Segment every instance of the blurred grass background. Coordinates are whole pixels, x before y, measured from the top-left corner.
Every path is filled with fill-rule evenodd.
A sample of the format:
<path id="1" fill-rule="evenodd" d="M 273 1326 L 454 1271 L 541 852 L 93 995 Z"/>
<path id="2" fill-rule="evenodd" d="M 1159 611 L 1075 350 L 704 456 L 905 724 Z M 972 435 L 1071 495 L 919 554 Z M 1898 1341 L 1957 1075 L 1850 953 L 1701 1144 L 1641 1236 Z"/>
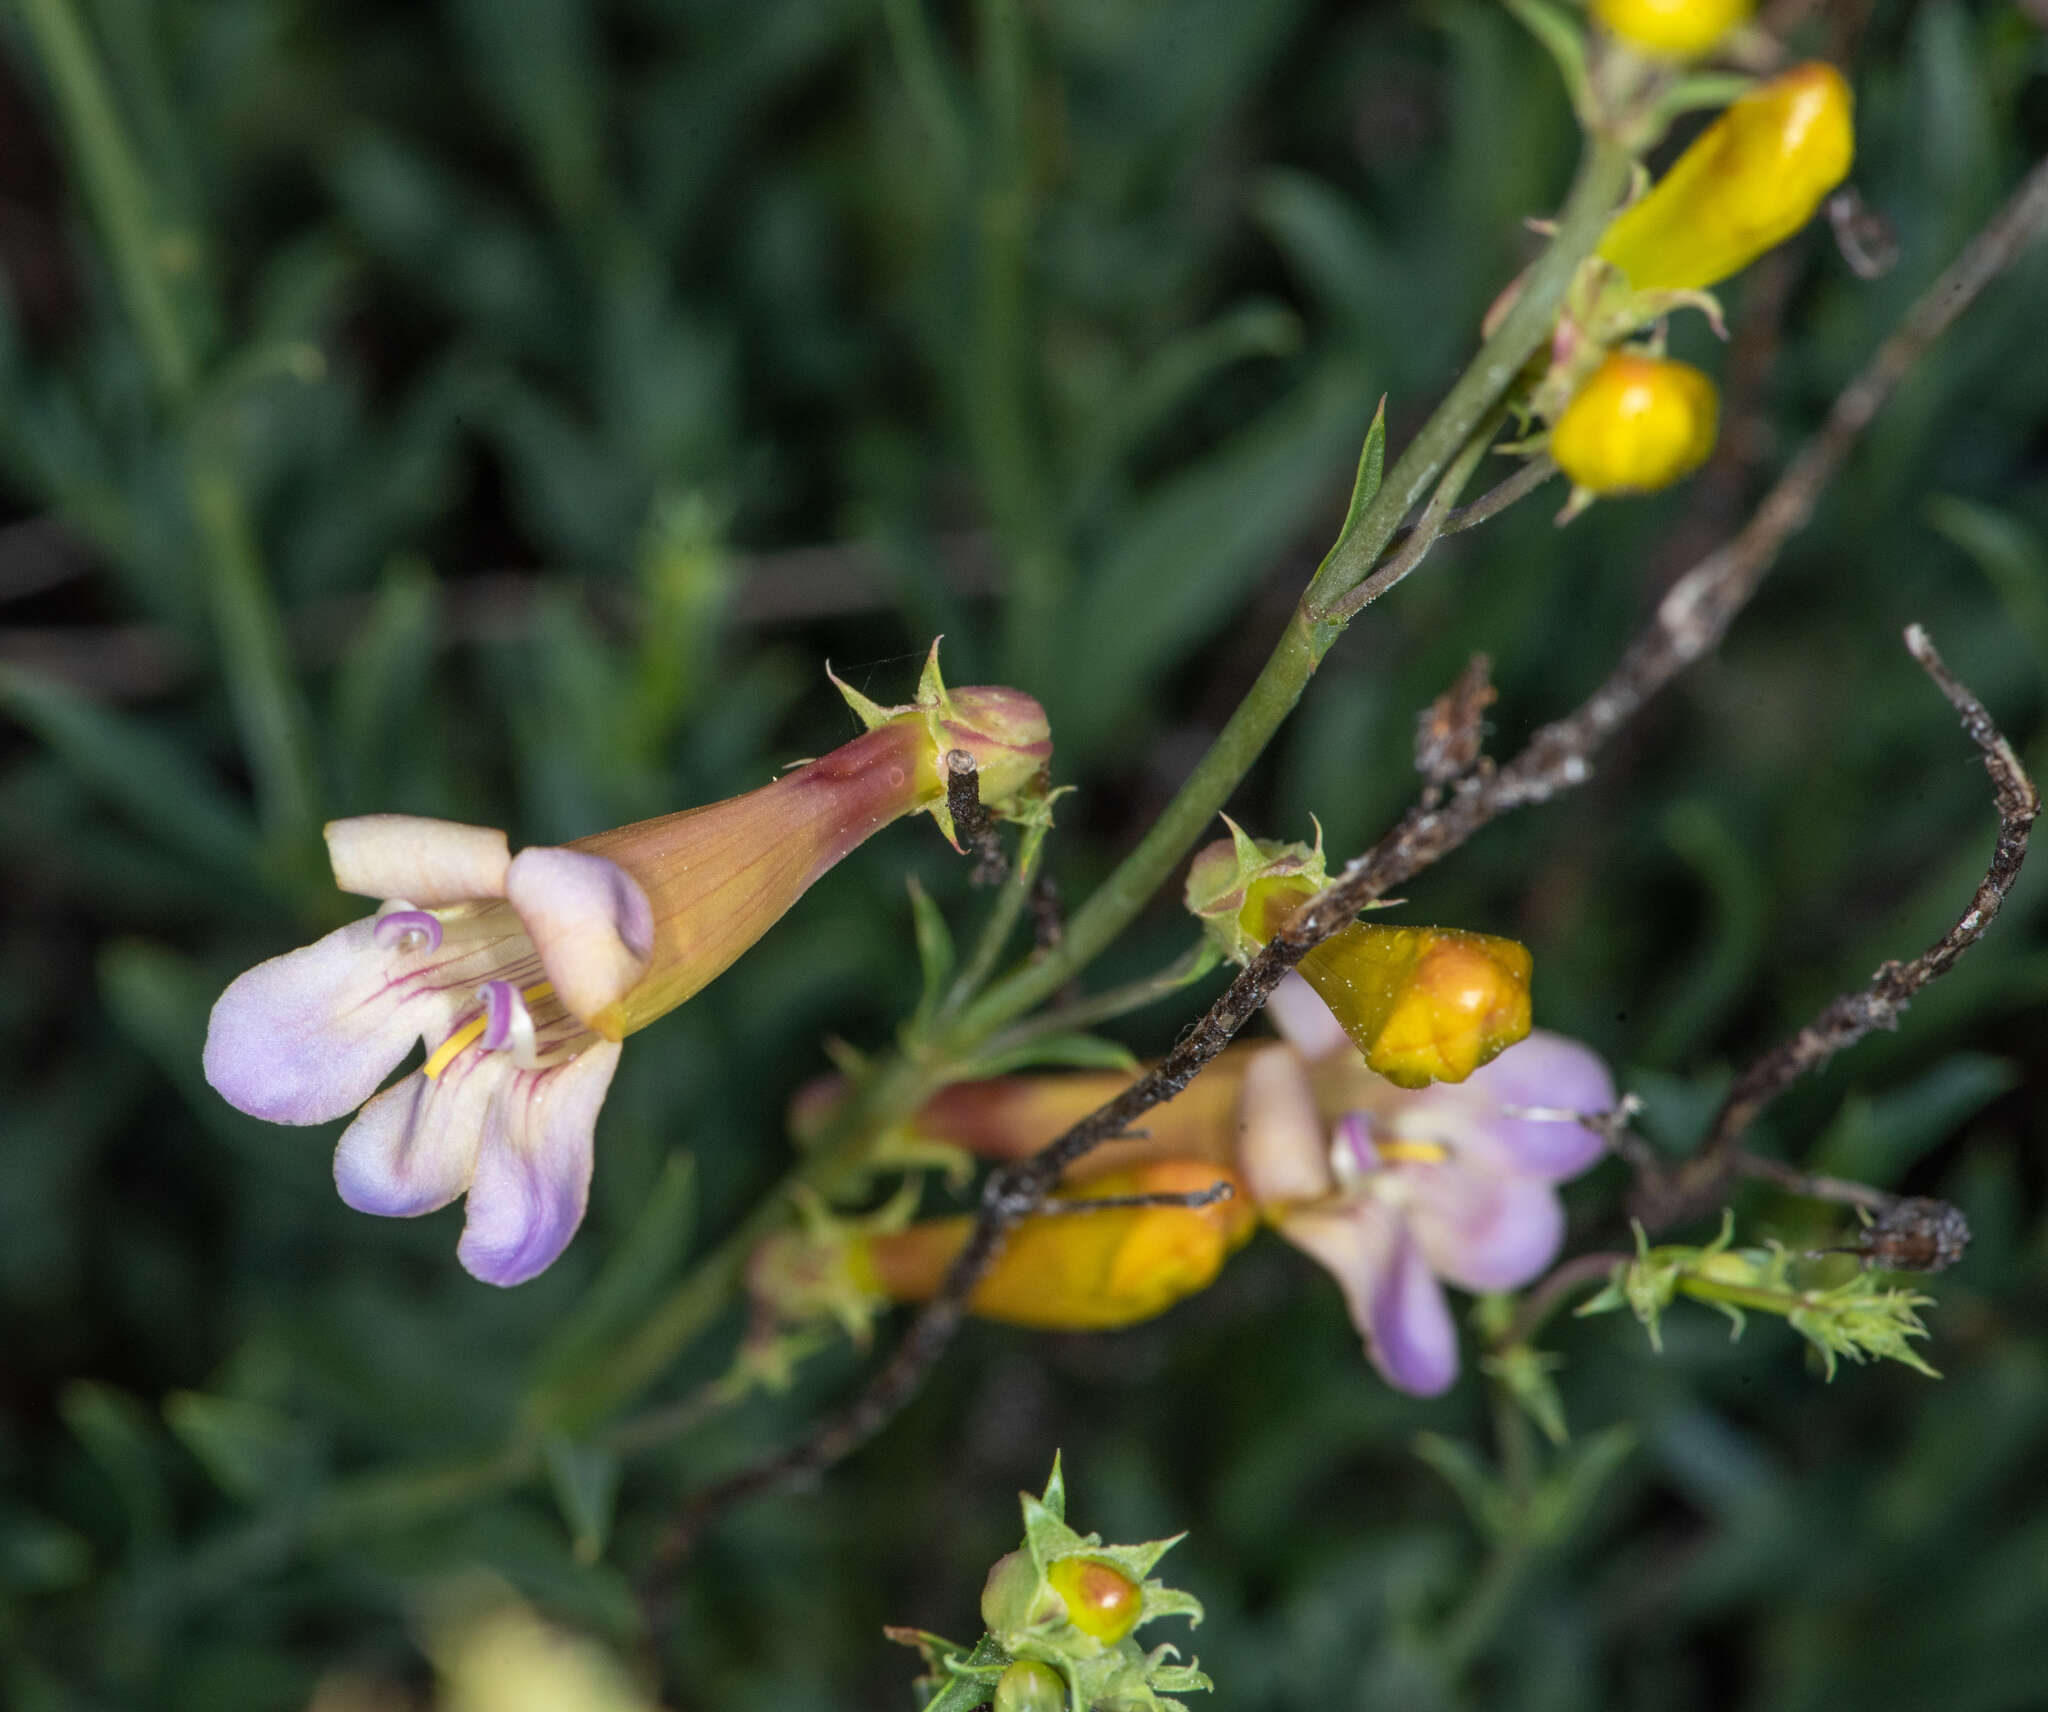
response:
<path id="1" fill-rule="evenodd" d="M 487 1565 L 555 1614 L 631 1646 L 630 1573 L 678 1495 L 783 1438 L 853 1375 L 848 1355 L 626 1469 L 609 1542 L 593 1562 L 542 1485 L 437 1519 L 306 1542 L 290 1525 L 339 1476 L 494 1447 L 547 1336 L 686 1154 L 699 1242 L 729 1226 L 788 1164 L 780 1111 L 833 1036 L 881 1048 L 916 993 L 905 870 L 963 920 L 966 871 L 922 825 L 895 829 L 832 874 L 716 991 L 634 1042 L 602 1122 L 590 1220 L 563 1263 L 506 1294 L 454 1265 L 455 1212 L 407 1224 L 351 1215 L 331 1193 L 328 1137 L 243 1120 L 198 1080 L 205 1013 L 229 975 L 341 917 L 308 840 L 321 817 L 387 808 L 482 821 L 535 843 L 735 792 L 852 734 L 821 664 L 892 700 L 940 630 L 952 681 L 1016 680 L 1052 709 L 1064 799 L 1050 867 L 1077 898 L 1149 821 L 1244 688 L 1339 519 L 1358 441 L 1382 392 L 1397 447 L 1449 379 L 1567 177 L 1576 141 L 1551 67 L 1487 0 L 1377 6 L 1290 0 L 89 0 L 80 9 L 147 177 L 141 210 L 165 319 L 137 327 L 51 91 L 32 0 L 0 32 L 0 888 L 0 1704 L 24 1710 L 302 1707 L 323 1681 L 424 1682 L 414 1615 L 448 1574 Z M 1767 1142 L 1825 1169 L 1956 1200 L 1978 1236 L 1933 1313 L 1936 1384 L 1894 1367 L 1819 1381 L 1784 1330 L 1674 1314 L 1661 1358 L 1612 1318 L 1551 1333 L 1579 1442 L 1629 1452 L 1509 1569 L 1411 1441 L 1426 1429 L 1494 1456 L 1480 1383 L 1425 1406 L 1376 1381 L 1324 1276 L 1270 1241 L 1167 1320 L 1118 1336 L 1059 1339 L 975 1326 L 902 1421 L 815 1492 L 761 1502 L 717 1528 L 694 1560 L 672 1649 L 690 1707 L 904 1707 L 912 1668 L 881 1623 L 971 1632 L 982 1571 L 1015 1537 L 1013 1498 L 1064 1447 L 1077 1520 L 1126 1539 L 1193 1529 L 1172 1568 L 1210 1607 L 1196 1645 L 1228 1708 L 2024 1709 L 2048 1703 L 2048 1227 L 2042 1224 L 2048 883 L 2032 872 L 1963 970 L 1771 1115 Z M 1578 797 L 1503 825 L 1413 888 L 1416 915 L 1518 934 L 1537 952 L 1539 1019 L 1609 1053 L 1662 1146 L 1688 1146 L 1733 1065 L 1953 919 L 1982 870 L 1993 824 L 1982 769 L 1897 640 L 1918 618 L 2034 762 L 2048 772 L 2048 256 L 2036 250 L 1907 385 L 1725 649 L 1657 707 Z M 1475 649 L 1497 662 L 1496 752 L 1588 690 L 1664 585 L 1729 525 L 1886 329 L 2048 141 L 2048 65 L 2039 6 L 1853 0 L 1805 9 L 1795 42 L 1847 64 L 1859 97 L 1858 187 L 1898 235 L 1899 266 L 1859 281 L 1819 225 L 1732 288 L 1733 344 L 1679 335 L 1726 391 L 1723 455 L 1692 485 L 1552 529 L 1541 500 L 1454 542 L 1344 639 L 1235 809 L 1256 830 L 1357 849 L 1410 800 L 1410 718 Z M 274 740 L 222 640 L 236 579 L 276 596 L 284 721 L 302 709 L 311 753 Z M 1155 969 L 1189 937 L 1165 899 L 1094 977 Z M 1840 1224 L 1757 1191 L 1749 1228 L 1815 1241 Z M 1122 1031 L 1156 1051 L 1195 1007 L 1185 996 Z M 1614 1212 L 1611 1172 L 1573 1192 L 1586 1229 Z M 665 1394 L 718 1371 L 720 1339 Z"/>

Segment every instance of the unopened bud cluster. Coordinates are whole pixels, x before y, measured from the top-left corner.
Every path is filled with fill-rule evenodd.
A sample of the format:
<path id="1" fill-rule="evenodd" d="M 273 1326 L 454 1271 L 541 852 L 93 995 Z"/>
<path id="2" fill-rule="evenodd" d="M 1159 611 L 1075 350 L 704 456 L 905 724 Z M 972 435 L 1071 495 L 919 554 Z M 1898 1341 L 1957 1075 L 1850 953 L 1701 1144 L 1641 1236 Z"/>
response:
<path id="1" fill-rule="evenodd" d="M 1806 1282 L 1798 1275 L 1802 1258 L 1778 1244 L 1762 1249 L 1734 1248 L 1732 1213 L 1717 1238 L 1706 1246 L 1650 1246 L 1638 1225 L 1636 1258 L 1617 1265 L 1605 1289 L 1578 1309 L 1582 1316 L 1628 1307 L 1648 1330 L 1653 1346 L 1661 1350 L 1661 1315 L 1681 1295 L 1719 1310 L 1730 1319 L 1733 1335 L 1740 1336 L 1752 1311 L 1779 1316 L 1811 1345 L 1830 1379 L 1841 1357 L 1859 1363 L 1875 1359 L 1895 1360 L 1931 1377 L 1937 1376 L 1910 1341 L 1928 1336 L 1917 1310 L 1930 1304 L 1930 1298 L 1884 1282 L 1880 1274 L 1859 1267 L 1845 1280 L 1829 1286 Z"/>
<path id="2" fill-rule="evenodd" d="M 1043 1495 L 1019 1494 L 1026 1536 L 1020 1547 L 996 1561 L 980 1598 L 985 1635 L 971 1648 L 917 1630 L 891 1629 L 891 1637 L 920 1649 L 930 1666 L 928 1712 L 958 1712 L 992 1703 L 999 1712 L 1046 1712 L 1073 1707 L 1115 1708 L 1117 1712 L 1187 1712 L 1172 1694 L 1208 1690 L 1212 1685 L 1196 1664 L 1179 1665 L 1175 1648 L 1164 1644 L 1147 1652 L 1133 1639 L 1136 1629 L 1161 1616 L 1182 1616 L 1198 1624 L 1203 1613 L 1196 1599 L 1148 1577 L 1174 1539 L 1135 1545 L 1105 1545 L 1096 1534 L 1079 1535 L 1065 1522 L 1065 1491 L 1058 1459 Z"/>

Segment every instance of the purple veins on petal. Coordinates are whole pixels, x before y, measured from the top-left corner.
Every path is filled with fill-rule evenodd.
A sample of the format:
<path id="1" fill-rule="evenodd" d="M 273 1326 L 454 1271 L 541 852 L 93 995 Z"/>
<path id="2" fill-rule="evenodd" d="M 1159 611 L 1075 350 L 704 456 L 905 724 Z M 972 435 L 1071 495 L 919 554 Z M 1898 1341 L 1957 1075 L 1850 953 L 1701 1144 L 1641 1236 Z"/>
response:
<path id="1" fill-rule="evenodd" d="M 414 909 L 400 909 L 382 913 L 375 919 L 374 936 L 378 947 L 413 953 L 431 953 L 439 949 L 443 939 L 442 923 L 430 912 Z"/>

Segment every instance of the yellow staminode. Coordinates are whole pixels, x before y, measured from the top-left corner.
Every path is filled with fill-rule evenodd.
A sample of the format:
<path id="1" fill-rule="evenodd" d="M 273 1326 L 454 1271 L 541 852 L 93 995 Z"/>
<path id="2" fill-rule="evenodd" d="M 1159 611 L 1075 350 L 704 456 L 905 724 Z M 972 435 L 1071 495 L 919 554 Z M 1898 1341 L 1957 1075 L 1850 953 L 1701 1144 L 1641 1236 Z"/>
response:
<path id="1" fill-rule="evenodd" d="M 1713 382 L 1698 369 L 1677 361 L 1624 352 L 1610 354 L 1565 407 L 1552 427 L 1549 446 L 1552 457 L 1576 487 L 1592 494 L 1650 492 L 1667 486 L 1696 470 L 1713 449 L 1719 404 Z"/>
<path id="2" fill-rule="evenodd" d="M 429 1080 L 437 1079 L 459 1053 L 483 1034 L 488 1026 L 489 1014 L 486 1009 L 448 1037 L 422 1065 L 422 1074 Z M 522 989 L 521 996 L 529 1005 L 553 995 L 554 988 L 549 982 L 543 981 Z"/>
<path id="3" fill-rule="evenodd" d="M 1393 1139 L 1376 1142 L 1374 1150 L 1382 1163 L 1393 1164 L 1402 1163 L 1437 1164 L 1445 1162 L 1449 1157 L 1449 1150 L 1443 1143 Z"/>
<path id="4" fill-rule="evenodd" d="M 1613 220 L 1597 252 L 1639 292 L 1703 290 L 1728 277 L 1802 227 L 1848 172 L 1854 153 L 1851 91 L 1839 71 L 1823 61 L 1802 63 L 1741 97 L 1699 136 L 1648 194 Z"/>
<path id="5" fill-rule="evenodd" d="M 1707 53 L 1750 16 L 1754 0 L 1593 0 L 1593 13 L 1611 33 L 1650 55 L 1687 60 Z"/>

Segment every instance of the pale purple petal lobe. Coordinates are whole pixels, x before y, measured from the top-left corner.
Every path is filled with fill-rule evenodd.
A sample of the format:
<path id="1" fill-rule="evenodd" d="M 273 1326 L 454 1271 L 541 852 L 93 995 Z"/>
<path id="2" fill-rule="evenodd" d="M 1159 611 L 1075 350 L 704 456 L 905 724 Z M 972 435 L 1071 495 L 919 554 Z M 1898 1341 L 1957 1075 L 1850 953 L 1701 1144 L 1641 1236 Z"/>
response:
<path id="1" fill-rule="evenodd" d="M 1402 1230 L 1383 1274 L 1374 1286 L 1368 1310 L 1367 1334 L 1370 1359 L 1391 1385 L 1414 1396 L 1434 1397 L 1448 1390 L 1457 1378 L 1459 1363 L 1456 1330 L 1443 1292 L 1412 1235 Z"/>
<path id="2" fill-rule="evenodd" d="M 1611 1110 L 1616 1100 L 1615 1086 L 1604 1062 L 1590 1048 L 1559 1034 L 1538 1030 L 1472 1075 L 1464 1087 L 1510 1109 L 1572 1111 L 1593 1114 Z M 1523 1169 L 1557 1182 L 1578 1175 L 1602 1158 L 1606 1146 L 1599 1135 L 1581 1125 L 1552 1118 L 1522 1117 L 1505 1110 L 1487 1124 L 1494 1137 Z"/>
<path id="3" fill-rule="evenodd" d="M 237 1109 L 268 1121 L 304 1125 L 327 1122 L 358 1107 L 398 1065 L 431 1019 L 424 1010 L 406 1005 L 387 979 L 388 954 L 376 946 L 374 920 L 365 919 L 336 930 L 314 944 L 261 963 L 238 977 L 217 1000 L 210 1017 L 202 1064 L 208 1082 Z"/>
<path id="4" fill-rule="evenodd" d="M 479 1141 L 495 1087 L 508 1063 L 471 1054 L 459 1059 L 436 1081 L 417 1071 L 370 1102 L 340 1138 L 334 1159 L 334 1177 L 341 1200 L 356 1210 L 381 1216 L 413 1217 L 439 1209 L 464 1192 L 475 1169 Z"/>
<path id="5" fill-rule="evenodd" d="M 616 1042 L 592 1044 L 570 1063 L 537 1071 L 519 1070 L 502 1056 L 486 1061 L 509 1072 L 498 1080 L 467 1201 L 467 1222 L 457 1252 L 462 1265 L 483 1282 L 508 1286 L 526 1281 L 549 1266 L 568 1244 L 584 1214 L 592 1168 L 595 1123 L 621 1052 Z"/>
<path id="6" fill-rule="evenodd" d="M 1411 1187 L 1410 1228 L 1431 1269 L 1446 1280 L 1471 1291 L 1507 1291 L 1529 1283 L 1548 1267 L 1562 1247 L 1565 1231 L 1563 1208 L 1550 1184 L 1534 1176 L 1485 1174 L 1444 1165 L 1406 1168 Z"/>
<path id="7" fill-rule="evenodd" d="M 645 972 L 655 936 L 652 908 L 642 887 L 616 863 L 591 852 L 532 846 L 513 859 L 507 878 L 507 897 L 519 915 L 562 1002 L 580 1018 L 590 1022 L 623 997 Z"/>

